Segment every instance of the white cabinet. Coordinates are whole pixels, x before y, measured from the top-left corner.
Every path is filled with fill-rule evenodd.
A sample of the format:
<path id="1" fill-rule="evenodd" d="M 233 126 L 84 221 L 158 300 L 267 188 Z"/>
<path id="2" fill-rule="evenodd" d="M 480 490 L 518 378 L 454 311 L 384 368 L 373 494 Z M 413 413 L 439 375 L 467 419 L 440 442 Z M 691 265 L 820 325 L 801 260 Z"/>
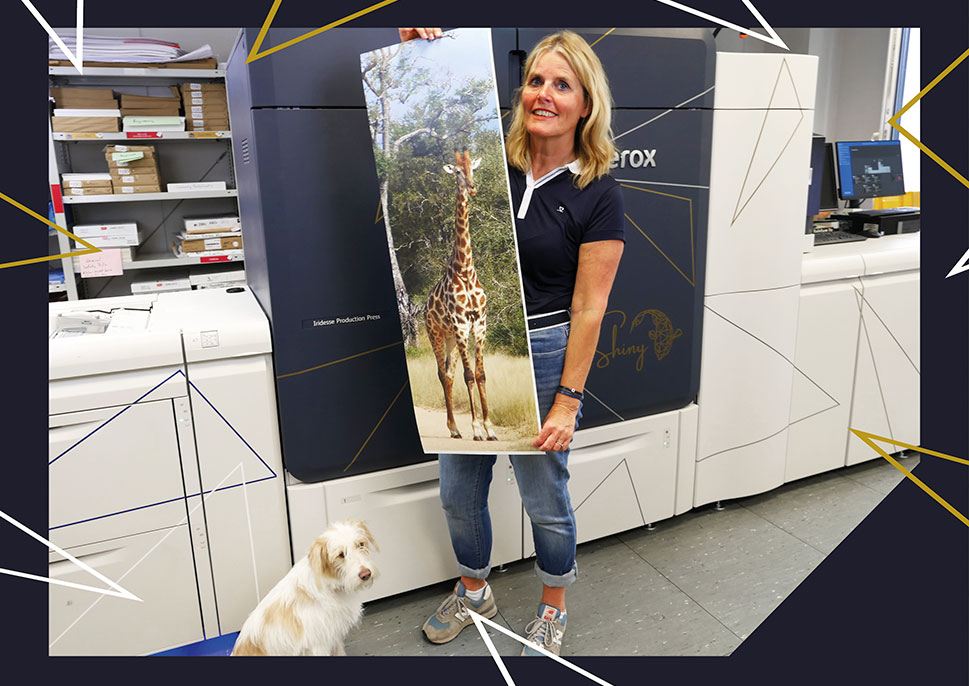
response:
<path id="1" fill-rule="evenodd" d="M 854 395 L 851 408 L 850 427 L 917 446 L 920 439 L 920 320 L 919 308 L 920 278 L 918 270 L 861 277 L 859 295 L 861 316 Z M 855 464 L 879 456 L 868 446 L 852 435 L 849 441 L 845 464 Z M 889 452 L 896 452 L 899 447 L 887 446 Z"/>
<path id="2" fill-rule="evenodd" d="M 843 466 L 847 441 L 855 374 L 856 352 L 859 329 L 859 279 L 849 279 L 804 285 L 800 292 L 796 353 L 784 482 L 790 481 Z"/>
<path id="3" fill-rule="evenodd" d="M 717 65 L 703 327 L 694 500 L 695 505 L 762 492 L 783 484 L 792 387 L 803 232 L 806 208 L 817 58 L 812 56 L 718 53 Z"/>
<path id="4" fill-rule="evenodd" d="M 142 602 L 51 584 L 49 592 L 49 655 L 136 655 L 168 649 L 203 639 L 192 547 L 187 525 L 183 524 L 72 548 L 68 552 L 140 598 Z M 51 578 L 96 587 L 104 587 L 103 583 L 56 553 L 50 553 L 49 572 Z M 184 513 L 184 501 L 178 503 Z"/>

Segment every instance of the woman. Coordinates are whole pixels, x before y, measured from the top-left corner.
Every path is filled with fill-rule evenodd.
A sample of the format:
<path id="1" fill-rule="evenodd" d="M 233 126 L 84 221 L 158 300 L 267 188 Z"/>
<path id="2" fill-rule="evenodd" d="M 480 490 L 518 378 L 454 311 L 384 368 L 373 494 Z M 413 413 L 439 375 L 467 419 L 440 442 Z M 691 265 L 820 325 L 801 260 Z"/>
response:
<path id="1" fill-rule="evenodd" d="M 577 578 L 575 520 L 567 490 L 569 445 L 579 420 L 584 386 L 594 354 L 610 291 L 624 246 L 624 212 L 620 187 L 608 174 L 614 153 L 610 127 L 612 102 L 607 80 L 597 56 L 579 35 L 567 30 L 544 38 L 531 52 L 525 66 L 524 83 L 517 93 L 506 148 L 532 354 L 543 426 L 532 444 L 546 454 L 511 456 L 523 504 L 531 520 L 537 556 L 536 572 L 544 587 L 536 618 L 525 628 L 529 640 L 558 655 L 566 623 L 565 589 Z M 446 643 L 472 622 L 468 609 L 490 618 L 497 614 L 496 602 L 486 579 L 490 570 L 491 530 L 487 501 L 496 456 L 440 455 L 441 496 L 461 576 L 454 591 L 422 627 L 431 642 Z M 401 40 L 439 38 L 441 29 L 400 28 Z M 525 646 L 522 655 L 541 655 Z"/>

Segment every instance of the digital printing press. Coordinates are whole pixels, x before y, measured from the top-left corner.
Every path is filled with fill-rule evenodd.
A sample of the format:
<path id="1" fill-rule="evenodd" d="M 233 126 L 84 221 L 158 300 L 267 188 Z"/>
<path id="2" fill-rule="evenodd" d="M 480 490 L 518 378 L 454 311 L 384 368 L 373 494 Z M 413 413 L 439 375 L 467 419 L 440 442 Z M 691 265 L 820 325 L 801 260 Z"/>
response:
<path id="1" fill-rule="evenodd" d="M 366 519 L 394 573 L 377 580 L 368 597 L 381 597 L 450 578 L 456 569 L 440 504 L 436 458 L 422 452 L 408 398 L 392 402 L 407 379 L 384 226 L 375 220 L 378 191 L 359 64 L 360 53 L 397 43 L 396 29 L 352 29 L 331 30 L 325 40 L 299 42 L 269 59 L 245 63 L 258 29 L 242 31 L 226 70 L 249 284 L 271 320 L 293 552 L 303 554 L 322 523 L 350 517 Z M 583 422 L 570 455 L 571 490 L 581 542 L 664 519 L 691 508 L 698 391 L 715 52 L 709 31 L 616 30 L 595 46 L 613 85 L 618 154 L 613 176 L 624 185 L 628 239 L 587 388 Z M 532 556 L 531 527 L 523 514 L 508 456 L 499 456 L 490 504 L 495 532 L 494 565 Z M 549 29 L 496 29 L 492 31 L 500 107 L 509 108 L 527 52 Z M 277 45 L 301 34 L 299 29 L 270 29 L 263 46 Z M 315 322 L 380 313 L 380 319 L 341 326 L 316 326 Z M 590 44 L 601 34 L 583 32 Z"/>
<path id="2" fill-rule="evenodd" d="M 244 64 L 257 29 L 243 29 L 228 64 L 226 79 L 250 292 L 202 291 L 91 301 L 99 310 L 126 307 L 119 330 L 51 339 L 51 539 L 152 604 L 136 609 L 108 596 L 97 606 L 75 602 L 77 591 L 51 587 L 51 653 L 146 653 L 237 630 L 249 611 L 328 523 L 349 517 L 366 520 L 379 545 L 383 574 L 363 599 L 383 597 L 455 577 L 456 569 L 440 504 L 436 456 L 422 454 L 408 395 L 393 403 L 406 374 L 384 227 L 375 220 L 378 192 L 359 70 L 359 54 L 398 42 L 395 29 L 336 29 L 322 40 L 302 41 L 266 59 Z M 759 417 L 743 416 L 738 397 L 780 417 L 791 409 L 791 367 L 779 376 L 731 338 L 735 325 L 753 322 L 791 338 L 798 302 L 783 290 L 798 283 L 804 215 L 817 58 L 798 55 L 717 55 L 709 31 L 617 29 L 595 46 L 613 85 L 617 158 L 612 175 L 624 186 L 627 243 L 587 386 L 584 418 L 570 457 L 570 490 L 581 542 L 666 519 L 704 503 L 768 490 L 779 484 L 774 464 L 764 478 L 756 445 L 738 449 L 735 440 L 759 433 Z M 489 499 L 494 531 L 493 565 L 530 558 L 534 551 L 509 460 L 501 455 Z M 507 109 L 528 49 L 550 30 L 495 29 L 493 39 L 501 107 Z M 264 49 L 303 34 L 301 29 L 270 29 Z M 315 322 L 380 312 L 381 318 L 319 328 Z M 173 569 L 147 564 L 156 547 L 169 546 Z M 127 465 L 129 444 L 158 455 Z M 52 552 L 51 575 L 77 573 Z M 95 498 L 70 492 L 70 484 L 94 482 Z M 53 335 L 56 315 L 78 308 L 77 302 L 51 305 Z M 84 452 L 112 454 L 112 461 L 80 460 Z M 784 465 L 784 448 L 770 454 Z M 601 35 L 582 31 L 590 43 Z"/>

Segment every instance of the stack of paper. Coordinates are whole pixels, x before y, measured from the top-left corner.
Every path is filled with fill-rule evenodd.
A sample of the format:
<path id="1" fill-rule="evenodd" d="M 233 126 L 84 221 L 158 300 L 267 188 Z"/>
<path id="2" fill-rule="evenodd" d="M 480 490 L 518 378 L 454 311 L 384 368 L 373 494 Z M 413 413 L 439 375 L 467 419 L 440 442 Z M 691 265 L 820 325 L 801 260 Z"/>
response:
<path id="1" fill-rule="evenodd" d="M 156 131 L 160 132 L 169 131 L 185 131 L 185 118 L 174 116 L 126 116 L 122 119 L 124 132 Z"/>
<path id="2" fill-rule="evenodd" d="M 192 52 L 184 51 L 177 43 L 146 37 L 107 37 L 84 34 L 83 57 L 86 62 L 151 63 L 178 62 L 202 59 L 212 57 L 213 53 L 210 46 L 206 45 Z M 76 32 L 63 30 L 58 32 L 68 50 L 77 54 Z M 49 60 L 64 60 L 69 59 L 51 38 L 49 41 Z"/>
<path id="3" fill-rule="evenodd" d="M 52 131 L 67 133 L 92 132 L 119 132 L 118 120 L 121 115 L 113 91 L 108 89 L 68 88 L 52 88 L 51 95 L 57 104 L 51 120 Z"/>

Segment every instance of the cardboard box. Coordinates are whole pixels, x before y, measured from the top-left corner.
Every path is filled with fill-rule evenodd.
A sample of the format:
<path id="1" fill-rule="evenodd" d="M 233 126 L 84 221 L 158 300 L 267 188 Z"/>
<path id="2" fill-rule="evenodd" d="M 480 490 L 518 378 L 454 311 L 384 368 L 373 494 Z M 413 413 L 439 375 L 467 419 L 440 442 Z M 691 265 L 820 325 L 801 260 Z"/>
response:
<path id="1" fill-rule="evenodd" d="M 115 194 L 153 193 L 160 193 L 162 190 L 159 184 L 140 185 L 136 184 L 132 185 L 114 185 Z"/>
<path id="2" fill-rule="evenodd" d="M 132 246 L 136 246 L 140 243 L 141 237 L 139 236 L 131 237 L 123 235 L 107 235 L 103 236 L 82 237 L 85 241 L 98 248 L 127 248 Z M 84 250 L 84 246 L 74 241 L 75 249 Z"/>
<path id="3" fill-rule="evenodd" d="M 129 94 L 125 93 L 120 94 L 121 103 L 123 107 L 131 107 L 135 108 L 142 107 L 150 107 L 165 104 L 180 104 L 180 94 L 172 87 L 170 96 L 153 96 Z"/>
<path id="4" fill-rule="evenodd" d="M 179 85 L 179 89 L 184 96 L 185 93 L 200 92 L 225 92 L 225 84 L 221 83 L 212 83 L 186 82 Z"/>
<path id="5" fill-rule="evenodd" d="M 140 174 L 118 175 L 112 175 L 112 182 L 115 188 L 140 185 L 151 185 L 160 187 L 160 181 L 157 173 L 144 173 Z"/>
<path id="6" fill-rule="evenodd" d="M 117 161 L 109 159 L 107 161 L 110 173 L 115 173 L 116 169 L 126 168 L 139 171 L 133 173 L 157 173 L 158 167 L 157 160 L 153 157 L 146 157 L 141 159 L 124 162 Z M 155 170 L 153 172 L 148 170 Z"/>
<path id="7" fill-rule="evenodd" d="M 62 87 L 60 88 L 50 88 L 50 94 L 55 100 L 58 108 L 117 108 L 118 104 L 113 89 L 75 88 Z"/>
<path id="8" fill-rule="evenodd" d="M 63 194 L 67 196 L 99 195 L 112 194 L 114 193 L 113 186 L 109 184 L 109 185 L 87 187 L 85 188 L 63 188 Z"/>
<path id="9" fill-rule="evenodd" d="M 78 188 L 97 187 L 111 184 L 112 178 L 110 174 L 104 173 L 67 173 L 62 175 L 62 188 Z"/>
<path id="10" fill-rule="evenodd" d="M 240 226 L 240 218 L 236 215 L 226 215 L 224 216 L 184 217 L 183 219 L 186 232 L 191 233 L 203 233 L 218 232 L 232 230 Z"/>
<path id="11" fill-rule="evenodd" d="M 219 104 L 185 104 L 185 114 L 187 118 L 202 118 L 219 116 L 223 118 L 228 118 L 228 109 L 225 103 Z"/>
<path id="12" fill-rule="evenodd" d="M 57 117 L 55 116 L 51 118 L 52 131 L 60 133 L 75 133 L 88 132 L 92 133 L 103 132 L 120 132 L 119 121 L 117 118 L 105 117 Z"/>
<path id="13" fill-rule="evenodd" d="M 200 69 L 213 70 L 219 68 L 215 57 L 201 59 L 185 61 L 160 63 L 150 63 L 151 67 L 145 62 L 113 62 L 83 61 L 82 67 L 100 67 L 150 69 Z M 49 66 L 55 66 L 70 67 L 74 65 L 68 59 L 49 59 Z"/>
<path id="14" fill-rule="evenodd" d="M 221 250 L 242 249 L 242 239 L 241 235 L 237 237 L 231 237 L 185 240 L 181 242 L 181 250 L 186 253 L 215 250 Z"/>
<path id="15" fill-rule="evenodd" d="M 227 120 L 190 120 L 187 126 L 187 131 L 230 131 L 230 122 Z"/>
<path id="16" fill-rule="evenodd" d="M 153 156 L 156 149 L 154 145 L 122 145 L 111 145 L 105 146 L 104 151 L 107 155 L 117 152 L 119 153 L 126 152 L 140 152 L 144 153 L 146 157 Z"/>
<path id="17" fill-rule="evenodd" d="M 143 167 L 137 167 L 133 168 L 129 167 L 114 167 L 110 169 L 110 174 L 112 181 L 119 181 L 130 176 L 151 176 L 159 174 L 157 168 L 152 169 Z"/>
<path id="18" fill-rule="evenodd" d="M 216 96 L 185 96 L 183 99 L 183 105 L 187 108 L 197 106 L 223 108 L 227 108 L 227 98 L 223 95 Z"/>
<path id="19" fill-rule="evenodd" d="M 137 109 L 122 107 L 120 110 L 120 117 L 160 117 L 158 116 L 173 117 L 180 116 L 181 111 L 179 107 L 175 107 L 166 109 L 158 107 L 141 109 Z"/>
<path id="20" fill-rule="evenodd" d="M 64 183 L 62 185 L 62 192 L 66 195 L 89 195 L 95 193 L 113 193 L 113 183 L 110 181 L 97 183 L 91 182 L 71 182 L 75 185 Z"/>

